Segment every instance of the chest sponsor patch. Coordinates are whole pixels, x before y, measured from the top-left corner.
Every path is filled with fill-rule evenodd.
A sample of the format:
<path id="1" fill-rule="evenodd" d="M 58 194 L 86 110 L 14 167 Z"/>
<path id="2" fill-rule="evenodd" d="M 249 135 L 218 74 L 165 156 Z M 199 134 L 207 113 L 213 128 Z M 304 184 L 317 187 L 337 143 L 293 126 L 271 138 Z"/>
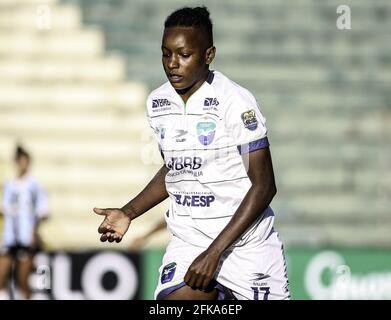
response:
<path id="1" fill-rule="evenodd" d="M 190 207 L 210 207 L 211 203 L 215 201 L 215 197 L 212 195 L 204 196 L 206 195 L 188 195 L 174 194 L 176 203 L 183 206 Z"/>
<path id="2" fill-rule="evenodd" d="M 153 109 L 161 107 L 170 106 L 171 104 L 169 100 L 167 99 L 153 99 L 152 102 L 152 107 Z"/>
<path id="3" fill-rule="evenodd" d="M 218 100 L 216 99 L 218 98 L 205 98 L 204 102 L 204 106 L 218 106 L 219 104 Z"/>
<path id="4" fill-rule="evenodd" d="M 159 113 L 165 111 L 171 110 L 171 102 L 167 99 L 153 99 L 152 102 L 152 112 L 157 113 L 155 112 Z"/>
<path id="5" fill-rule="evenodd" d="M 250 110 L 243 113 L 242 113 L 241 117 L 243 122 L 246 129 L 253 131 L 257 129 L 258 125 L 258 119 L 257 121 L 255 110 Z"/>

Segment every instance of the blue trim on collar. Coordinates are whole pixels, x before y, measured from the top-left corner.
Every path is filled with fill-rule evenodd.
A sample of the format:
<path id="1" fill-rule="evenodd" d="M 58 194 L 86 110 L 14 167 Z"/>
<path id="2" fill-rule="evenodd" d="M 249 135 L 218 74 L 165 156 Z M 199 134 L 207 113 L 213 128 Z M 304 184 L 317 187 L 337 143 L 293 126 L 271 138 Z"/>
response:
<path id="1" fill-rule="evenodd" d="M 214 77 L 214 73 L 213 69 L 211 72 L 210 69 L 206 80 L 207 83 L 212 84 Z"/>

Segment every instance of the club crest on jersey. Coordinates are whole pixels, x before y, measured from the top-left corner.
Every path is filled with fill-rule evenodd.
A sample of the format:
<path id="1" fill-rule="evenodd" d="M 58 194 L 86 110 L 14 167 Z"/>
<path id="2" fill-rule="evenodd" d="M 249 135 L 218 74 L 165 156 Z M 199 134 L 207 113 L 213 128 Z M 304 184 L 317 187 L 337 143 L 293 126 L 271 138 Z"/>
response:
<path id="1" fill-rule="evenodd" d="M 258 125 L 258 120 L 256 119 L 256 115 L 255 110 L 250 110 L 243 113 L 242 113 L 241 117 L 245 127 L 246 128 L 249 130 L 253 131 L 257 129 Z"/>
<path id="2" fill-rule="evenodd" d="M 205 146 L 211 144 L 213 141 L 215 136 L 216 126 L 215 122 L 213 122 L 211 118 L 206 117 L 201 120 L 203 121 L 198 122 L 196 127 L 197 131 L 197 135 L 200 143 Z"/>
<path id="3" fill-rule="evenodd" d="M 165 266 L 162 272 L 161 277 L 161 283 L 163 284 L 169 282 L 173 279 L 176 269 L 176 263 L 174 262 Z"/>

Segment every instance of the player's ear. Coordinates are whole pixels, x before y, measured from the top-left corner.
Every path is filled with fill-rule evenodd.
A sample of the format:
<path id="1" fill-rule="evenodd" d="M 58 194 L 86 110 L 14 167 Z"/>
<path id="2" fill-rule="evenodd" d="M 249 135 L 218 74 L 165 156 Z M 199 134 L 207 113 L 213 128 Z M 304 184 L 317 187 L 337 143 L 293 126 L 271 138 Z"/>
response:
<path id="1" fill-rule="evenodd" d="M 209 47 L 206 51 L 206 63 L 207 65 L 211 64 L 215 56 L 216 50 L 217 49 L 213 46 L 211 47 Z"/>

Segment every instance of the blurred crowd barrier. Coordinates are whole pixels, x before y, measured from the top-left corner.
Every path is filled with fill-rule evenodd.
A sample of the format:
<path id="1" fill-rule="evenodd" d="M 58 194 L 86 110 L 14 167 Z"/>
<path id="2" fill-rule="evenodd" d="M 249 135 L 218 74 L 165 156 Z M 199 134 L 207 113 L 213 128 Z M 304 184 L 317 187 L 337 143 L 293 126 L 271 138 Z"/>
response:
<path id="1" fill-rule="evenodd" d="M 344 0 L 344 19 L 352 19 L 341 29 L 340 1 L 298 0 L 294 1 L 212 0 L 206 2 L 213 18 L 217 55 L 212 67 L 249 89 L 256 97 L 267 119 L 278 192 L 272 204 L 276 214 L 276 225 L 291 257 L 293 280 L 309 268 L 309 277 L 319 276 L 325 261 L 351 266 L 353 283 L 362 287 L 387 265 L 390 271 L 391 215 L 391 94 L 389 88 L 391 81 L 391 3 L 387 0 Z M 16 141 L 22 142 L 33 154 L 34 173 L 45 186 L 49 194 L 52 217 L 42 228 L 43 241 L 48 250 L 78 250 L 68 256 L 57 253 L 44 255 L 54 265 L 70 266 L 75 256 L 87 262 L 95 253 L 78 254 L 81 249 L 111 249 L 112 244 L 100 244 L 96 231 L 101 219 L 92 213 L 92 208 L 121 206 L 139 191 L 154 174 L 162 162 L 145 117 L 145 99 L 149 91 L 165 81 L 161 63 L 160 46 L 164 19 L 173 10 L 184 5 L 199 4 L 195 1 L 87 0 L 0 0 L 0 183 L 12 174 L 11 157 Z M 156 223 L 165 211 L 167 204 L 163 203 L 132 224 L 127 236 L 118 247 L 124 250 L 132 240 Z M 320 284 L 305 288 L 305 279 L 293 281 L 293 294 L 303 298 L 340 297 L 332 291 L 329 277 L 328 289 Z M 163 232 L 148 242 L 149 247 L 162 248 L 170 238 Z M 135 272 L 139 271 L 135 256 L 124 253 L 128 263 L 135 263 Z M 149 298 L 136 289 L 128 296 Z M 337 252 L 322 253 L 321 248 L 336 248 Z M 368 262 L 368 267 L 358 263 L 361 258 Z M 378 248 L 379 253 L 369 251 L 362 248 Z M 367 272 L 368 278 L 359 277 L 360 272 Z"/>
<path id="2" fill-rule="evenodd" d="M 57 1 L 2 1 L 0 5 L 0 176 L 1 183 L 12 174 L 12 155 L 16 142 L 21 142 L 31 151 L 33 158 L 33 175 L 40 179 L 48 191 L 53 217 L 43 227 L 43 237 L 49 248 L 79 248 L 100 246 L 96 232 L 100 220 L 92 212 L 93 206 L 102 207 L 122 206 L 152 177 L 161 160 L 157 147 L 152 138 L 144 110 L 147 88 L 144 82 L 133 76 L 129 81 L 126 75 L 126 60 L 119 54 L 107 52 L 105 46 L 105 34 L 97 27 L 84 25 L 82 9 L 76 4 L 68 4 Z M 144 223 L 134 223 L 134 235 L 154 221 L 152 212 Z M 162 211 L 155 209 L 155 216 Z"/>
<path id="3" fill-rule="evenodd" d="M 153 249 L 142 252 L 85 250 L 81 251 L 42 253 L 36 256 L 35 261 L 36 270 L 30 278 L 34 293 L 32 298 L 36 299 L 85 300 L 104 300 L 153 299 L 153 295 L 159 276 L 158 270 L 164 250 Z M 391 299 L 391 257 L 387 250 L 349 249 L 343 249 L 337 248 L 327 249 L 291 248 L 286 253 L 292 298 L 303 300 L 309 299 L 322 300 L 344 300 Z"/>

